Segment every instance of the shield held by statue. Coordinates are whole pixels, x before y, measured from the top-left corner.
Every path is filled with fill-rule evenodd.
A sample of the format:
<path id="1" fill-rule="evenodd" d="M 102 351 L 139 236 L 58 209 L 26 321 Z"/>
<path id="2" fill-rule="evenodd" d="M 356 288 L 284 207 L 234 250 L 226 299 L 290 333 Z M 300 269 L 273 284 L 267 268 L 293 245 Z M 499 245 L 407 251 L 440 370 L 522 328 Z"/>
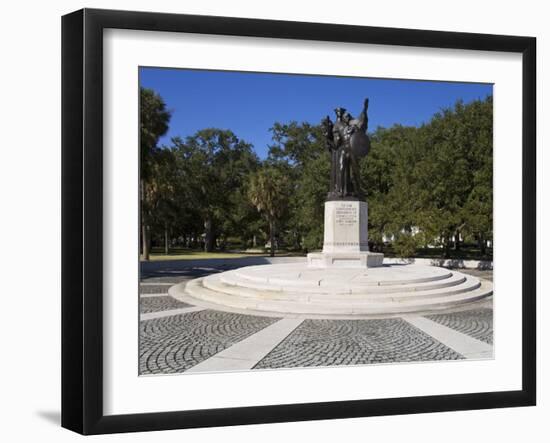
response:
<path id="1" fill-rule="evenodd" d="M 370 149 L 370 140 L 368 136 L 364 132 L 360 131 L 356 131 L 350 138 L 350 150 L 353 156 L 358 159 L 363 157 L 367 155 Z"/>

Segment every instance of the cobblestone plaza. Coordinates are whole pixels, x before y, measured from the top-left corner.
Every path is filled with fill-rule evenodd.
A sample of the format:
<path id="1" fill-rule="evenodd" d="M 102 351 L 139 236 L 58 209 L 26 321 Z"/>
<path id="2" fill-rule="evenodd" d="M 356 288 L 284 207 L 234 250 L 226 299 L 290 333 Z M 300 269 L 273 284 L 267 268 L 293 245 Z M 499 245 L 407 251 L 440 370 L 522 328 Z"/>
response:
<path id="1" fill-rule="evenodd" d="M 257 370 L 321 366 L 453 360 L 469 358 L 492 358 L 493 344 L 492 297 L 451 311 L 421 315 L 406 315 L 387 318 L 357 319 L 287 319 L 205 309 L 185 303 L 170 296 L 167 291 L 172 285 L 237 267 L 228 262 L 204 266 L 182 262 L 177 265 L 156 265 L 143 269 L 140 287 L 140 319 L 139 332 L 140 348 L 140 375 L 237 370 Z M 462 270 L 483 279 L 492 280 L 492 271 Z"/>

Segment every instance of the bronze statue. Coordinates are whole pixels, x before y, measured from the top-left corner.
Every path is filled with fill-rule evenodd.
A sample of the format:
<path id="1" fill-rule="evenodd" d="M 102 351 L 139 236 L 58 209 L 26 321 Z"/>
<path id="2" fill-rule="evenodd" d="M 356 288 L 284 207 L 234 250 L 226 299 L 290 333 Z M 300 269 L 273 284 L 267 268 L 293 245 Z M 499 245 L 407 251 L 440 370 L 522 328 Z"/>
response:
<path id="1" fill-rule="evenodd" d="M 327 148 L 331 155 L 331 167 L 330 190 L 326 200 L 350 199 L 355 200 L 363 200 L 364 198 L 361 186 L 359 161 L 368 154 L 370 147 L 370 141 L 367 134 L 368 122 L 367 114 L 369 99 L 364 100 L 363 110 L 356 120 L 343 108 L 335 108 L 336 120 L 333 124 L 328 116 L 322 120 L 323 133 L 326 139 Z"/>

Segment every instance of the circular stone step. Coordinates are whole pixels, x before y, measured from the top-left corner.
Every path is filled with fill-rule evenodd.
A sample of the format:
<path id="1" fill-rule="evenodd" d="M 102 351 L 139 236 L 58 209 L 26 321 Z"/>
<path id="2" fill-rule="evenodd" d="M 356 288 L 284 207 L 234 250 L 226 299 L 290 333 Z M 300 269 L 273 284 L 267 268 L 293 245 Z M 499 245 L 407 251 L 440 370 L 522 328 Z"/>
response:
<path id="1" fill-rule="evenodd" d="M 353 278 L 347 283 L 343 284 L 336 279 L 334 281 L 326 278 L 316 281 L 312 279 L 308 280 L 298 279 L 294 282 L 290 279 L 277 278 L 261 281 L 245 278 L 237 272 L 230 271 L 219 274 L 219 280 L 215 278 L 210 280 L 226 285 L 259 290 L 282 292 L 293 292 L 323 294 L 383 294 L 430 290 L 440 288 L 455 286 L 465 282 L 467 277 L 460 273 L 449 273 L 441 278 L 426 278 L 399 284 L 374 284 L 363 276 L 359 278 Z"/>
<path id="2" fill-rule="evenodd" d="M 365 269 L 337 269 L 332 270 L 308 268 L 305 263 L 252 266 L 215 274 L 171 287 L 171 295 L 199 306 L 223 310 L 227 308 L 233 311 L 261 315 L 275 315 L 322 316 L 326 318 L 347 316 L 349 317 L 435 311 L 477 301 L 492 294 L 492 284 L 472 276 L 438 267 L 417 265 L 386 265 L 381 267 Z"/>
<path id="3" fill-rule="evenodd" d="M 335 280 L 357 281 L 366 286 L 397 285 L 412 283 L 421 283 L 449 278 L 453 273 L 447 269 L 438 267 L 411 265 L 386 265 L 366 270 L 362 269 L 315 269 L 309 268 L 300 263 L 287 263 L 276 265 L 260 265 L 241 268 L 223 273 L 227 275 L 233 274 L 240 279 L 248 280 L 262 283 L 288 285 L 308 285 L 315 281 L 320 285 Z M 422 274 L 418 272 L 418 267 L 425 268 Z M 392 272 L 388 272 L 391 267 Z"/>

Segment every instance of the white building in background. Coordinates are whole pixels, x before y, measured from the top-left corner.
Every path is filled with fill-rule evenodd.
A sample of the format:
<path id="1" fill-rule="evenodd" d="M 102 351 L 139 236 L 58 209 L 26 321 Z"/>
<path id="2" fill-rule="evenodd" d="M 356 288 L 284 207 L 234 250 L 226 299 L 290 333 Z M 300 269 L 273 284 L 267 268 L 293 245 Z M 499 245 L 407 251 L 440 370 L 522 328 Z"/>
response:
<path id="1" fill-rule="evenodd" d="M 396 240 L 395 239 L 395 235 L 387 236 L 388 235 L 383 235 L 382 239 L 384 243 L 391 243 Z M 420 233 L 420 228 L 415 226 L 414 225 L 411 229 L 411 234 L 414 236 Z M 487 239 L 486 244 L 487 248 L 492 248 L 492 241 Z M 429 248 L 433 248 L 438 247 L 437 245 L 433 244 L 428 244 L 427 247 Z M 464 241 L 463 235 L 459 233 L 459 241 L 462 242 Z M 406 233 L 406 229 L 402 229 L 401 231 L 402 233 Z M 455 240 L 454 238 L 453 236 L 453 240 Z"/>
<path id="2" fill-rule="evenodd" d="M 382 237 L 382 241 L 385 243 L 390 243 L 394 241 L 395 241 L 395 235 L 388 236 L 384 234 Z M 411 229 L 410 233 L 414 236 L 420 233 L 420 228 L 415 226 L 414 225 Z M 404 229 L 403 230 L 402 228 L 401 233 L 402 233 L 404 234 L 408 232 Z"/>

